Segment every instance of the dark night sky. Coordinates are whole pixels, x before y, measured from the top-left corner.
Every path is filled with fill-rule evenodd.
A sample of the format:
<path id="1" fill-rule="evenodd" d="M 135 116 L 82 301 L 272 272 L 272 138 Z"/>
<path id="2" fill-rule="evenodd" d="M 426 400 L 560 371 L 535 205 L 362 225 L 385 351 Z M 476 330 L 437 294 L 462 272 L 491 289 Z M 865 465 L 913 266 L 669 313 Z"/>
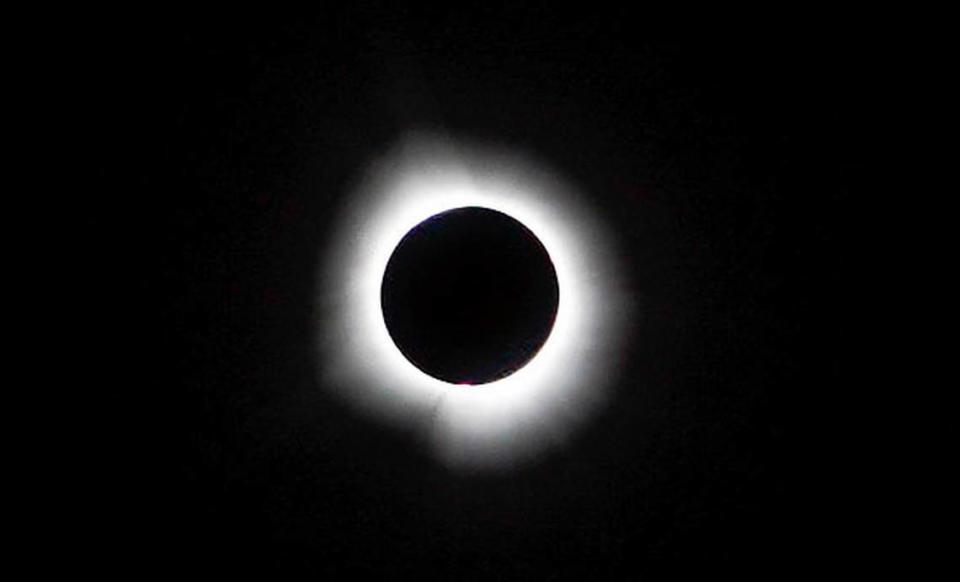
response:
<path id="1" fill-rule="evenodd" d="M 841 326 L 832 300 L 840 264 L 833 215 L 847 189 L 842 164 L 854 131 L 848 115 L 854 103 L 847 30 L 803 23 L 661 41 L 649 38 L 630 14 L 598 16 L 476 11 L 387 12 L 333 9 L 319 17 L 148 18 L 98 47 L 109 95 L 101 105 L 120 121 L 111 137 L 124 190 L 100 219 L 116 227 L 103 243 L 123 260 L 121 302 L 138 339 L 125 342 L 123 422 L 133 432 L 115 441 L 118 477 L 109 495 L 122 504 L 118 560 L 136 568 L 213 573 L 363 573 L 446 577 L 495 576 L 603 578 L 619 572 L 648 573 L 674 569 L 779 576 L 827 563 L 836 537 L 829 404 L 835 397 Z M 625 278 L 642 304 L 611 401 L 568 445 L 517 471 L 477 476 L 449 474 L 404 432 L 387 429 L 330 397 L 319 383 L 312 308 L 321 253 L 338 209 L 367 161 L 419 126 L 531 149 L 581 186 L 627 257 Z"/>

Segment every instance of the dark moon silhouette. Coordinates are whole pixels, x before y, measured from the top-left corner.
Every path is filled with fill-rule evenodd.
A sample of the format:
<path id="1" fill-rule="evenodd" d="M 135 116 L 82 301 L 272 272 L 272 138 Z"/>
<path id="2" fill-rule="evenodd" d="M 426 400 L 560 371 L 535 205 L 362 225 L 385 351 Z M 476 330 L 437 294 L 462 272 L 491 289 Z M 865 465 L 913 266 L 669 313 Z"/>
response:
<path id="1" fill-rule="evenodd" d="M 381 301 L 386 326 L 394 342 L 408 360 L 428 375 L 454 384 L 484 384 L 509 376 L 532 359 L 548 338 L 557 313 L 559 290 L 555 270 L 546 250 L 534 234 L 518 221 L 498 211 L 476 207 L 464 207 L 443 212 L 427 219 L 408 232 L 394 251 L 387 265 L 381 289 Z"/>

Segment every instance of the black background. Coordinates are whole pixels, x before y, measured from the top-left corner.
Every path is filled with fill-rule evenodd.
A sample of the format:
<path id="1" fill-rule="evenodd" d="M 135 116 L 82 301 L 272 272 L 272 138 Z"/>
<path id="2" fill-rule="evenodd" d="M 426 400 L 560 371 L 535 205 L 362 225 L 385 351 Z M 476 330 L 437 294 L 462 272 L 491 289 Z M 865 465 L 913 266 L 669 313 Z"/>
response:
<path id="1" fill-rule="evenodd" d="M 219 574 L 326 573 L 464 578 L 494 576 L 605 578 L 691 570 L 774 577 L 823 568 L 833 560 L 840 531 L 832 407 L 838 397 L 837 354 L 843 334 L 834 300 L 840 263 L 834 216 L 846 190 L 844 167 L 854 134 L 856 34 L 841 25 L 771 19 L 762 25 L 654 40 L 652 23 L 630 13 L 596 15 L 484 10 L 387 11 L 331 8 L 318 17 L 194 15 L 147 16 L 97 39 L 92 85 L 112 156 L 102 171 L 122 187 L 99 211 L 98 224 L 111 226 L 94 242 L 122 264 L 102 274 L 114 285 L 108 301 L 121 315 L 110 336 L 122 339 L 116 366 L 123 388 L 108 410 L 106 503 L 118 508 L 110 559 L 126 568 Z M 496 474 L 458 475 L 444 469 L 409 435 L 368 420 L 330 396 L 319 381 L 314 306 L 322 250 L 364 164 L 417 127 L 531 149 L 584 189 L 626 257 L 626 279 L 639 307 L 611 402 L 569 444 L 522 468 Z"/>

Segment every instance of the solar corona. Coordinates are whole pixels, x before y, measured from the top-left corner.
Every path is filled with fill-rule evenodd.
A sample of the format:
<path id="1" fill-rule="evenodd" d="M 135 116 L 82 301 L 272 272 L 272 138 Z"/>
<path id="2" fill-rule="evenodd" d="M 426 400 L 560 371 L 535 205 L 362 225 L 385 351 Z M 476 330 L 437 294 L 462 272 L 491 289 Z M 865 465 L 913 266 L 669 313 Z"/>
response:
<path id="1" fill-rule="evenodd" d="M 317 333 L 321 386 L 375 420 L 413 429 L 441 462 L 454 469 L 475 470 L 503 468 L 536 458 L 565 442 L 607 399 L 626 325 L 635 310 L 619 276 L 616 247 L 582 193 L 548 165 L 525 152 L 422 132 L 404 137 L 362 172 L 334 223 L 329 244 L 320 262 L 317 292 Z"/>

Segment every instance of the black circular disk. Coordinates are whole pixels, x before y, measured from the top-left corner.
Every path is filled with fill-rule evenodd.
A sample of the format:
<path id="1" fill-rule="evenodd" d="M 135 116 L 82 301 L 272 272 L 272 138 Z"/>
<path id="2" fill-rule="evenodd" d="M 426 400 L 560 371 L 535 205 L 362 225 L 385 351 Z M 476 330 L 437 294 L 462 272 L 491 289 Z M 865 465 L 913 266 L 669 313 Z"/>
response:
<path id="1" fill-rule="evenodd" d="M 476 207 L 464 207 L 443 212 L 427 219 L 408 232 L 394 251 L 387 265 L 381 289 L 381 301 L 386 326 L 394 342 L 406 358 L 427 375 L 455 384 L 479 384 L 491 382 L 512 374 L 532 359 L 549 336 L 557 312 L 559 292 L 555 270 L 547 252 L 536 236 L 517 220 L 497 211 Z"/>

